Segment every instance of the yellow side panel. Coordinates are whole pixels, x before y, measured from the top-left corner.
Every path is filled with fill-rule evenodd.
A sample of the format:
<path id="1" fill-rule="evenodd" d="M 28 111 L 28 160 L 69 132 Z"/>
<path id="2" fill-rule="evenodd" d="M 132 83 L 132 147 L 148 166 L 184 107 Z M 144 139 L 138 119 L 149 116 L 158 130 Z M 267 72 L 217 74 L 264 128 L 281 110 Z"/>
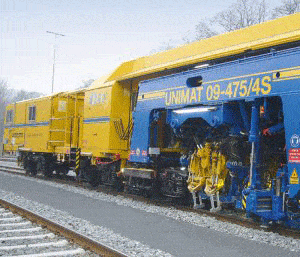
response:
<path id="1" fill-rule="evenodd" d="M 25 138 L 24 128 L 14 128 L 12 132 L 12 142 L 13 142 L 15 146 L 15 150 L 16 150 L 20 147 L 23 147 L 24 146 L 24 142 Z"/>
<path id="2" fill-rule="evenodd" d="M 107 152 L 109 148 L 110 129 L 111 103 L 112 86 L 98 88 L 85 92 L 84 111 L 83 127 L 82 148 L 82 152 L 92 153 L 96 156 L 103 152 Z"/>
<path id="3" fill-rule="evenodd" d="M 131 87 L 129 83 L 125 84 L 115 83 L 113 87 L 112 94 L 112 102 L 111 125 L 110 123 L 111 129 L 110 144 L 109 148 L 117 153 L 118 153 L 122 150 L 128 150 L 129 146 L 129 140 L 127 138 L 122 140 L 122 136 L 127 136 L 126 133 L 130 127 L 131 117 Z M 116 121 L 120 124 L 118 131 L 116 128 Z"/>
<path id="4" fill-rule="evenodd" d="M 130 128 L 131 114 L 131 96 L 132 84 L 123 82 L 122 84 L 117 82 L 106 84 L 101 84 L 104 80 L 99 80 L 102 82 L 97 84 L 98 88 L 94 87 L 87 91 L 85 97 L 83 131 L 82 146 L 82 153 L 91 154 L 95 157 L 100 157 L 105 156 L 106 153 L 115 154 L 119 153 L 123 159 L 128 157 L 129 141 L 129 135 L 125 140 L 124 138 L 125 132 L 128 131 L 128 125 Z M 116 122 L 119 126 L 119 129 L 116 128 Z"/>
<path id="5" fill-rule="evenodd" d="M 105 117 L 103 116 L 109 117 L 111 113 L 111 96 L 112 86 L 107 86 L 109 87 L 103 87 L 94 89 L 86 92 L 85 97 L 84 109 L 84 113 L 85 119 L 88 118 Z"/>
<path id="6" fill-rule="evenodd" d="M 72 92 L 60 93 L 50 96 L 22 101 L 8 106 L 7 110 L 14 110 L 14 121 L 6 125 L 4 138 L 7 143 L 3 146 L 7 151 L 16 150 L 21 147 L 24 150 L 35 152 L 48 152 L 65 153 L 70 150 L 70 147 L 79 147 L 79 134 L 82 127 L 82 122 L 84 98 L 84 89 Z M 32 112 L 35 107 L 35 118 L 33 118 L 33 114 Z M 30 118 L 30 109 L 31 111 L 31 121 Z"/>
<path id="7" fill-rule="evenodd" d="M 44 122 L 49 120 L 51 115 L 51 99 L 47 98 L 42 98 L 40 99 L 31 101 L 33 102 L 28 102 L 27 107 L 28 107 L 34 105 L 36 106 L 36 122 Z M 30 120 L 29 122 L 28 119 L 29 114 L 27 113 L 27 120 L 30 124 Z M 29 109 L 27 108 L 27 111 L 28 113 Z"/>
<path id="8" fill-rule="evenodd" d="M 9 152 L 15 152 L 19 149 L 18 148 L 23 146 L 24 144 L 24 129 L 22 128 L 5 128 L 4 133 L 3 139 L 4 145 L 4 151 Z"/>
<path id="9" fill-rule="evenodd" d="M 3 148 L 4 152 L 11 152 L 15 151 L 14 148 L 14 147 L 11 141 L 12 137 L 11 136 L 11 132 L 9 128 L 5 128 L 4 130 L 3 141 Z"/>
<path id="10" fill-rule="evenodd" d="M 72 100 L 61 96 L 59 96 L 52 99 L 52 114 L 49 118 L 49 142 L 48 144 L 50 149 L 57 152 L 57 148 L 62 148 L 60 150 L 61 152 L 66 142 L 70 143 L 70 131 L 71 127 L 72 111 L 70 107 L 72 104 Z"/>
<path id="11" fill-rule="evenodd" d="M 115 70 L 108 79 L 108 81 L 117 80 L 123 80 L 169 69 L 195 64 L 206 61 L 238 54 L 242 53 L 247 50 L 255 50 L 270 47 L 277 45 L 293 42 L 300 40 L 300 12 L 292 15 L 287 16 L 245 28 L 198 41 L 175 48 L 167 51 L 144 57 L 124 63 Z"/>
<path id="12" fill-rule="evenodd" d="M 84 153 L 92 153 L 94 157 L 95 156 L 101 156 L 103 152 L 108 152 L 109 146 L 110 126 L 109 122 L 97 122 L 99 123 L 95 123 L 83 124 L 83 131 L 84 131 L 82 143 L 82 150 L 80 150 Z"/>
<path id="13" fill-rule="evenodd" d="M 53 106 L 52 115 L 54 119 L 50 122 L 50 131 L 51 129 L 50 136 L 51 140 L 56 141 L 63 141 L 63 143 L 59 144 L 55 147 L 55 152 L 66 153 L 70 151 L 70 148 L 75 148 L 79 147 L 80 141 L 80 135 L 82 128 L 82 122 L 84 103 L 84 92 L 75 92 L 77 93 L 68 94 L 60 96 L 53 100 Z"/>
<path id="14" fill-rule="evenodd" d="M 17 126 L 20 124 L 25 124 L 26 117 L 25 108 L 25 104 L 18 105 L 16 104 L 11 104 L 6 107 L 6 114 L 8 110 L 12 110 L 13 112 L 13 121 L 11 122 L 7 122 L 5 116 L 5 121 L 4 138 L 3 136 L 4 142 L 4 151 L 11 152 L 15 152 L 17 151 L 19 147 L 23 147 L 24 145 L 24 126 Z"/>
<path id="15" fill-rule="evenodd" d="M 31 100 L 26 102 L 26 116 L 25 135 L 25 139 L 24 148 L 29 149 L 33 152 L 49 152 L 47 145 L 49 138 L 49 120 L 51 116 L 51 99 L 46 97 L 44 98 L 40 98 Z M 34 106 L 36 107 L 36 117 L 35 121 L 29 120 L 29 108 Z"/>
<path id="16" fill-rule="evenodd" d="M 34 126 L 30 127 L 27 127 L 26 130 L 25 139 L 25 143 L 24 147 L 28 149 L 31 149 L 32 152 L 48 152 L 47 145 L 49 138 L 49 127 L 47 126 Z"/>
<path id="17" fill-rule="evenodd" d="M 14 121 L 15 124 L 25 124 L 27 119 L 27 104 L 25 102 L 22 102 L 14 104 L 15 108 Z"/>
<path id="18" fill-rule="evenodd" d="M 84 104 L 84 93 L 80 93 L 75 96 L 74 103 L 74 117 L 72 127 L 72 147 L 80 147 L 80 143 L 82 135 L 83 124 Z"/>
<path id="19" fill-rule="evenodd" d="M 130 125 L 131 117 L 131 95 L 132 85 L 124 82 L 122 84 L 115 82 L 108 84 L 104 84 L 98 83 L 98 88 L 94 87 L 87 91 L 85 95 L 84 118 L 83 127 L 82 152 L 91 154 L 97 157 L 105 156 L 105 153 L 117 154 L 117 153 L 121 154 L 121 157 L 126 158 L 128 154 L 129 144 L 128 138 L 122 138 Z M 116 123 L 118 123 L 121 129 L 116 129 Z"/>

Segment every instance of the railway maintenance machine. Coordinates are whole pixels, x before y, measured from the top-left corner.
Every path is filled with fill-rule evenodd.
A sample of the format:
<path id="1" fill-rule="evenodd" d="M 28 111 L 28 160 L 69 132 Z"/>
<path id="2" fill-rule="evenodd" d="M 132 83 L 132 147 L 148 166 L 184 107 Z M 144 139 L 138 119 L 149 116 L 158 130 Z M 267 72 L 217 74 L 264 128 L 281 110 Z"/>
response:
<path id="1" fill-rule="evenodd" d="M 35 175 L 40 172 L 46 176 L 51 176 L 54 171 L 58 174 L 67 174 L 70 168 L 75 167 L 78 149 L 81 136 L 83 107 L 84 103 L 84 89 L 72 91 L 56 93 L 49 96 L 43 96 L 38 98 L 26 100 L 10 104 L 6 108 L 6 115 L 4 135 L 4 152 L 9 153 L 17 153 L 19 164 L 23 166 L 27 174 Z"/>
<path id="2" fill-rule="evenodd" d="M 131 149 L 128 166 L 121 171 L 125 179 L 125 188 L 132 191 L 141 189 L 150 191 L 159 186 L 163 194 L 175 197 L 183 197 L 189 190 L 195 208 L 207 207 L 212 211 L 219 211 L 224 205 L 236 208 L 244 208 L 248 216 L 260 219 L 264 224 L 283 223 L 292 227 L 300 227 L 300 186 L 299 182 L 300 168 L 300 49 L 295 43 L 293 47 L 285 46 L 270 48 L 259 54 L 251 53 L 240 56 L 237 59 L 216 64 L 211 61 L 204 63 L 192 70 L 146 81 L 140 83 L 137 105 L 133 114 L 134 126 L 131 141 Z"/>

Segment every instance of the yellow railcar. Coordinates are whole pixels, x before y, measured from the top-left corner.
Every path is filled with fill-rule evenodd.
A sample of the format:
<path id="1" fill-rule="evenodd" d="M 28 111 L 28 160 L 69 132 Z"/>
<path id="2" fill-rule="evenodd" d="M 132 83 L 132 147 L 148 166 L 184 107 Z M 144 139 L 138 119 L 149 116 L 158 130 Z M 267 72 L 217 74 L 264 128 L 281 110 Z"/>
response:
<path id="1" fill-rule="evenodd" d="M 132 89 L 132 86 L 128 83 L 121 84 L 116 81 L 106 82 L 106 77 L 95 81 L 91 87 L 85 93 L 84 110 L 84 114 L 82 136 L 83 134 L 81 149 L 81 170 L 84 177 L 94 184 L 98 184 L 102 178 L 104 183 L 115 184 L 115 176 L 120 167 L 122 159 L 124 164 L 128 157 L 129 145 L 129 140 L 133 124 L 131 119 L 132 105 L 132 98 L 135 94 Z"/>
<path id="2" fill-rule="evenodd" d="M 6 109 L 6 114 L 4 136 L 4 152 L 18 152 L 20 159 L 27 170 L 33 173 L 41 171 L 49 175 L 54 170 L 66 173 L 71 165 L 72 167 L 75 162 L 76 151 L 79 147 L 80 141 L 80 131 L 82 128 L 82 123 L 84 96 L 84 90 L 59 93 L 48 96 L 22 101 L 9 105 Z"/>

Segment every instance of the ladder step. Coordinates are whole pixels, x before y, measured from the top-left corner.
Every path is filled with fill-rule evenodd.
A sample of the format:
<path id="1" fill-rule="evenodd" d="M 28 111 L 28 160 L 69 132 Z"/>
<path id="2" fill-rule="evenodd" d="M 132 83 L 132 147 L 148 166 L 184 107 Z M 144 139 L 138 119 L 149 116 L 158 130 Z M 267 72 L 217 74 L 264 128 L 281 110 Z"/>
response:
<path id="1" fill-rule="evenodd" d="M 256 212 L 258 213 L 267 212 L 271 213 L 273 211 L 269 210 L 257 210 Z"/>
<path id="2" fill-rule="evenodd" d="M 266 198 L 258 198 L 257 201 L 264 202 L 272 201 L 272 198 L 270 197 Z"/>

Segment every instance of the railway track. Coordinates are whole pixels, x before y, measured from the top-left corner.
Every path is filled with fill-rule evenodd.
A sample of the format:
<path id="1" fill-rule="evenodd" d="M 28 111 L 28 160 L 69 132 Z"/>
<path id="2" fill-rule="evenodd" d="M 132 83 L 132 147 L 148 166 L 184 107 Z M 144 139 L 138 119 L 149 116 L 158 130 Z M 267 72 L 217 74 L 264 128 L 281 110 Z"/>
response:
<path id="1" fill-rule="evenodd" d="M 19 167 L 10 166 L 4 165 L 0 163 L 0 170 L 3 171 L 11 173 L 25 174 L 26 173 L 25 170 Z"/>
<path id="2" fill-rule="evenodd" d="M 17 157 L 13 156 L 4 156 L 0 158 L 0 161 L 12 162 L 16 162 L 17 161 Z"/>
<path id="3" fill-rule="evenodd" d="M 256 229 L 276 233 L 280 235 L 297 239 L 300 239 L 300 231 L 292 229 L 287 228 L 279 224 L 273 224 L 268 227 L 264 226 L 252 219 L 246 218 L 245 213 L 231 210 L 225 210 L 220 212 L 212 213 L 210 211 L 201 209 L 196 210 L 190 207 L 183 206 L 179 203 L 175 201 L 170 200 L 166 200 L 162 198 L 147 198 L 143 196 L 138 195 L 134 195 L 122 192 L 118 192 L 108 187 L 102 186 L 97 187 L 99 188 L 93 189 L 98 191 L 113 195 L 121 195 L 127 198 L 155 205 L 164 207 L 168 207 L 172 206 L 179 210 L 201 214 L 211 217 L 221 221 L 228 222 L 234 224 L 240 225 L 244 227 Z M 85 188 L 90 190 L 90 186 L 83 183 L 79 183 L 72 177 L 66 180 L 59 177 L 54 177 L 53 180 L 54 182 L 68 184 Z M 17 173 L 21 175 L 26 176 L 25 172 L 23 169 L 16 167 L 10 167 L 0 163 L 0 171 L 3 171 L 11 173 Z M 48 180 L 50 179 L 43 176 L 38 176 L 39 179 Z"/>
<path id="4" fill-rule="evenodd" d="M 18 256 L 41 255 L 48 255 L 52 254 L 52 256 L 64 254 L 65 256 L 70 255 L 84 256 L 86 252 L 84 249 L 77 247 L 46 229 L 33 223 L 21 216 L 9 210 L 7 202 L 0 204 L 6 207 L 0 207 L 0 239 L 1 243 L 0 250 L 0 255 L 11 256 Z"/>
<path id="5" fill-rule="evenodd" d="M 1 243 L 0 250 L 0 255 L 11 256 L 36 257 L 43 256 L 89 256 L 93 257 L 98 256 L 124 257 L 125 255 L 85 236 L 38 215 L 30 211 L 4 200 L 0 200 L 0 239 Z"/>

